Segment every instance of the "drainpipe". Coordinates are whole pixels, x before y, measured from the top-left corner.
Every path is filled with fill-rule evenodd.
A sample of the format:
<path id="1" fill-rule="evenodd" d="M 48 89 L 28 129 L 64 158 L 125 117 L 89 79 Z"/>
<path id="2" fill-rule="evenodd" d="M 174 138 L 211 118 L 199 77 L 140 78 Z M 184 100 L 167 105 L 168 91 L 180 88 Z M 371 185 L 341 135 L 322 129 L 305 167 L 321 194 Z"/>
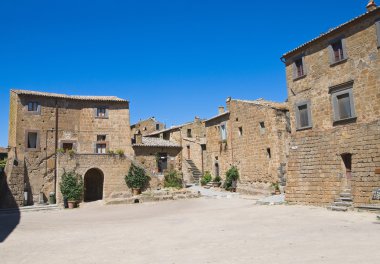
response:
<path id="1" fill-rule="evenodd" d="M 54 149 L 55 155 L 55 165 L 54 182 L 54 192 L 56 196 L 57 194 L 57 185 L 58 167 L 58 156 L 56 152 L 58 148 L 58 138 L 59 120 L 58 104 L 58 100 L 56 100 L 55 103 L 55 112 L 56 116 L 55 121 L 55 151 Z"/>

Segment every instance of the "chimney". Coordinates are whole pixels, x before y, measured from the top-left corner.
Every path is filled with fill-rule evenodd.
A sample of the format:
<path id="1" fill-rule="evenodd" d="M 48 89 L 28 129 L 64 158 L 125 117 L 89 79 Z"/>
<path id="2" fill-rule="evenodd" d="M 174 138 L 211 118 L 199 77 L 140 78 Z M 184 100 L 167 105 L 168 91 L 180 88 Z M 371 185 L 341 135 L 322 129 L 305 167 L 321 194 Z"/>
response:
<path id="1" fill-rule="evenodd" d="M 200 122 L 200 117 L 196 116 L 195 117 L 194 122 L 196 123 Z"/>
<path id="2" fill-rule="evenodd" d="M 142 143 L 142 135 L 140 131 L 139 129 L 135 135 L 135 144 L 141 145 Z"/>
<path id="3" fill-rule="evenodd" d="M 223 106 L 219 106 L 218 109 L 219 114 L 223 114 L 225 111 L 225 110 Z"/>
<path id="4" fill-rule="evenodd" d="M 373 11 L 377 9 L 377 6 L 374 0 L 370 0 L 366 8 L 367 8 L 368 13 L 369 12 Z"/>

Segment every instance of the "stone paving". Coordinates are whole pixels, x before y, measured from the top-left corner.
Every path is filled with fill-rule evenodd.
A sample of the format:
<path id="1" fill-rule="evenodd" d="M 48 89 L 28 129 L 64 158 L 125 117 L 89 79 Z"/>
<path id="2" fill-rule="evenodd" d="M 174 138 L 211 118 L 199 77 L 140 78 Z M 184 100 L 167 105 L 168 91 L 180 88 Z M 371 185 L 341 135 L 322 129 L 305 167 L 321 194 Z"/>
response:
<path id="1" fill-rule="evenodd" d="M 323 208 L 281 205 L 277 206 L 258 206 L 251 200 L 236 198 L 231 199 L 223 198 L 218 199 L 200 198 L 183 200 L 126 205 L 116 205 L 106 206 L 99 203 L 95 203 L 81 209 L 33 212 L 22 212 L 19 226 L 0 245 L 0 264 L 19 263 L 59 264 L 64 263 L 188 263 L 246 263 L 317 264 L 355 263 L 368 264 L 377 263 L 380 256 L 379 246 L 380 242 L 380 221 L 376 220 L 376 214 L 351 212 L 345 213 L 332 212 Z M 9 215 L 0 215 L 0 229 L 2 233 L 8 222 Z"/>

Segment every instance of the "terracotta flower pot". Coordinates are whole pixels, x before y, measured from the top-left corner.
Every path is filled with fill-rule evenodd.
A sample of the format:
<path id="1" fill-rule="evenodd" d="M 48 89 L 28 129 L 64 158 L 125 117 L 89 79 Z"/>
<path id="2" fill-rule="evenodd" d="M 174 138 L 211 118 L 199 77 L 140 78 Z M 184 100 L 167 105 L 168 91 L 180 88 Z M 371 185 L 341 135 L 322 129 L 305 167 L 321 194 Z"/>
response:
<path id="1" fill-rule="evenodd" d="M 141 194 L 141 189 L 139 188 L 133 188 L 132 191 L 133 195 L 136 196 Z"/>
<path id="2" fill-rule="evenodd" d="M 74 209 L 76 205 L 76 201 L 68 201 L 68 208 L 70 209 Z"/>
<path id="3" fill-rule="evenodd" d="M 221 186 L 221 182 L 212 182 L 212 186 L 215 187 L 220 187 Z"/>

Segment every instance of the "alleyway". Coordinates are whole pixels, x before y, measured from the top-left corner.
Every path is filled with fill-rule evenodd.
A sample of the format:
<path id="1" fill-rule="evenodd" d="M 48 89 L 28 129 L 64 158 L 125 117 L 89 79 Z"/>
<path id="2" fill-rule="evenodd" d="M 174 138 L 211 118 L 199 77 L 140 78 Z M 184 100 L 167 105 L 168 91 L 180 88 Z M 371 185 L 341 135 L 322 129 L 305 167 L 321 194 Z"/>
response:
<path id="1" fill-rule="evenodd" d="M 142 263 L 281 263 L 325 263 L 377 263 L 380 256 L 379 246 L 380 242 L 380 221 L 376 221 L 376 215 L 367 213 L 337 213 L 321 208 L 294 206 L 256 206 L 253 201 L 236 198 L 206 199 L 207 198 L 146 204 L 109 206 L 95 205 L 76 210 L 68 210 L 22 213 L 20 224 L 0 247 L 1 264 L 16 263 Z M 0 224 L 9 215 L 0 215 Z"/>

